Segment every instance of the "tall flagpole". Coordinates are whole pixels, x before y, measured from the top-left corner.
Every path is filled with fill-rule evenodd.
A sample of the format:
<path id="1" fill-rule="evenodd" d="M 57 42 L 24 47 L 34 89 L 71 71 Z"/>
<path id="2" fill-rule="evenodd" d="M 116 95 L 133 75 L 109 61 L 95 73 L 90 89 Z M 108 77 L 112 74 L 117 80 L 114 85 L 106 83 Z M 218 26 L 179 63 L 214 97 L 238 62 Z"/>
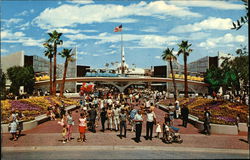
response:
<path id="1" fill-rule="evenodd" d="M 121 73 L 123 76 L 124 72 L 124 68 L 123 55 L 123 35 L 121 30 Z"/>
<path id="2" fill-rule="evenodd" d="M 76 68 L 75 73 L 75 77 L 77 77 L 77 46 L 76 44 L 75 49 L 76 54 L 75 57 L 76 57 L 75 60 L 75 70 Z M 77 81 L 75 84 L 75 93 L 77 93 Z"/>

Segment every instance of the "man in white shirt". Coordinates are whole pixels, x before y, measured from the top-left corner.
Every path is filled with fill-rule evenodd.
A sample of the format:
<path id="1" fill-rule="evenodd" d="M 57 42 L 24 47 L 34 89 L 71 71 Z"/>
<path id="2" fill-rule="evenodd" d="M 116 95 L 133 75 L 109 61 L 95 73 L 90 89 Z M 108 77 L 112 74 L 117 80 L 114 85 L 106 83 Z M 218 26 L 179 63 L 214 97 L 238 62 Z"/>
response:
<path id="1" fill-rule="evenodd" d="M 139 110 L 136 114 L 134 118 L 134 121 L 136 125 L 136 136 L 135 140 L 137 143 L 141 142 L 140 137 L 141 137 L 142 125 L 143 119 L 141 110 Z"/>
<path id="2" fill-rule="evenodd" d="M 146 116 L 147 114 L 147 118 L 146 131 L 146 140 L 150 139 L 151 140 L 152 140 L 153 132 L 153 128 L 154 122 L 156 119 L 155 113 L 151 111 L 153 110 L 150 109 L 148 110 Z"/>
<path id="3" fill-rule="evenodd" d="M 118 131 L 119 129 L 120 119 L 119 118 L 120 110 L 120 106 L 116 105 L 114 109 L 113 110 L 114 122 L 115 126 L 115 130 Z"/>

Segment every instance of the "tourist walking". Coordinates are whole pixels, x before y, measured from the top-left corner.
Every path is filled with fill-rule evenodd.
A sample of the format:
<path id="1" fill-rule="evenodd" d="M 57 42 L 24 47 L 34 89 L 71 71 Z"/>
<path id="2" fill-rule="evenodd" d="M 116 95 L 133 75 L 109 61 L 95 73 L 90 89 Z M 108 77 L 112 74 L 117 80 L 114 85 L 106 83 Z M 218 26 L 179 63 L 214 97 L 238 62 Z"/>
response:
<path id="1" fill-rule="evenodd" d="M 182 126 L 183 125 L 186 129 L 188 121 L 189 110 L 187 106 L 185 105 L 184 105 L 181 111 L 181 113 L 183 122 Z"/>
<path id="2" fill-rule="evenodd" d="M 164 119 L 164 122 L 169 125 L 172 126 L 173 124 L 173 123 L 170 118 L 169 113 L 170 112 L 166 112 Z"/>
<path id="3" fill-rule="evenodd" d="M 134 118 L 137 112 L 137 110 L 133 107 L 131 107 L 132 110 L 130 112 L 130 117 L 128 118 L 130 118 L 131 132 L 135 131 L 135 125 Z"/>
<path id="4" fill-rule="evenodd" d="M 65 115 L 66 111 L 65 110 L 64 102 L 62 102 L 62 104 L 59 109 L 60 109 L 60 118 L 64 117 L 62 116 Z"/>
<path id="5" fill-rule="evenodd" d="M 120 110 L 120 106 L 116 105 L 114 109 L 113 110 L 113 115 L 114 119 L 115 129 L 117 132 L 119 129 L 120 119 L 119 118 Z"/>
<path id="6" fill-rule="evenodd" d="M 123 135 L 126 139 L 126 131 L 127 127 L 126 124 L 127 114 L 126 114 L 124 109 L 122 109 L 120 115 L 119 113 L 120 123 L 120 137 L 122 140 L 122 131 L 124 128 L 124 135 Z"/>
<path id="7" fill-rule="evenodd" d="M 17 124 L 16 119 L 12 118 L 10 118 L 9 131 L 10 132 L 12 136 L 12 140 L 16 141 L 17 139 L 17 134 L 16 136 L 17 130 Z"/>
<path id="8" fill-rule="evenodd" d="M 175 107 L 171 102 L 168 107 L 169 109 L 169 116 L 172 122 L 174 119 L 174 115 Z"/>
<path id="9" fill-rule="evenodd" d="M 16 118 L 17 126 L 17 128 L 18 132 L 17 137 L 18 139 L 21 135 L 21 131 L 23 130 L 23 121 L 22 121 L 25 116 L 24 115 L 22 112 L 23 111 L 19 111 L 17 114 L 17 118 L 16 116 L 17 120 Z"/>
<path id="10" fill-rule="evenodd" d="M 155 113 L 151 111 L 153 110 L 149 109 L 148 109 L 146 114 L 147 118 L 146 129 L 146 140 L 150 139 L 151 140 L 152 140 L 153 132 L 153 128 L 154 122 L 156 119 Z"/>
<path id="11" fill-rule="evenodd" d="M 102 128 L 103 133 L 105 130 L 105 122 L 107 119 L 107 112 L 105 108 L 103 107 L 101 112 L 100 113 L 101 122 Z"/>
<path id="12" fill-rule="evenodd" d="M 67 141 L 69 141 L 73 138 L 71 137 L 72 135 L 72 130 L 74 123 L 73 117 L 72 116 L 72 112 L 70 111 L 68 111 L 67 120 L 67 126 L 68 130 L 67 135 Z"/>
<path id="13" fill-rule="evenodd" d="M 179 102 L 180 101 L 176 100 L 175 105 L 175 118 L 178 119 L 181 114 L 180 105 L 179 107 Z"/>
<path id="14" fill-rule="evenodd" d="M 86 135 L 85 135 L 87 123 L 86 115 L 84 113 L 80 113 L 79 124 L 79 129 L 80 137 L 79 142 L 85 142 L 86 140 Z"/>
<path id="15" fill-rule="evenodd" d="M 141 137 L 142 127 L 143 119 L 141 110 L 138 110 L 137 114 L 135 115 L 134 119 L 136 126 L 136 136 L 135 140 L 137 143 L 141 142 L 140 137 Z"/>
<path id="16" fill-rule="evenodd" d="M 109 128 L 112 132 L 112 126 L 113 116 L 113 112 L 110 106 L 107 111 L 108 121 L 108 130 Z"/>
<path id="17" fill-rule="evenodd" d="M 90 127 L 90 129 L 94 134 L 96 132 L 95 127 L 95 122 L 97 114 L 97 112 L 95 108 L 93 107 L 95 106 L 91 106 L 91 108 L 89 112 Z"/>
<path id="18" fill-rule="evenodd" d="M 210 132 L 210 127 L 211 129 L 210 124 L 210 120 L 211 114 L 208 109 L 208 107 L 205 108 L 204 117 L 204 133 L 208 135 L 212 134 Z"/>
<path id="19" fill-rule="evenodd" d="M 159 120 L 156 125 L 156 128 L 157 138 L 159 138 L 160 134 L 162 131 L 161 130 L 161 126 Z"/>

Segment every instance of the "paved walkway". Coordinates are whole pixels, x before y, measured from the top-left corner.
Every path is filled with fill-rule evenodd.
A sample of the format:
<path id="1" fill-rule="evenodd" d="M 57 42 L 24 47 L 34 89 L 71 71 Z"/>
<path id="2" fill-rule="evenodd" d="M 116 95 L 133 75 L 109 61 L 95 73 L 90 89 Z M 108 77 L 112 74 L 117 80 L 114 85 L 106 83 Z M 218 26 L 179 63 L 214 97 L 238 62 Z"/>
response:
<path id="1" fill-rule="evenodd" d="M 167 144 L 163 143 L 161 139 L 155 138 L 154 137 L 152 141 L 141 138 L 142 142 L 137 144 L 133 139 L 135 137 L 135 133 L 127 130 L 127 138 L 120 139 L 120 137 L 116 136 L 120 133 L 118 132 L 106 130 L 104 134 L 99 130 L 101 129 L 100 122 L 97 128 L 97 133 L 92 133 L 87 131 L 87 143 L 81 143 L 76 140 L 79 136 L 78 129 L 78 123 L 79 113 L 76 109 L 72 114 L 75 121 L 75 125 L 73 128 L 73 139 L 70 143 L 63 144 L 61 134 L 62 127 L 56 123 L 59 121 L 49 121 L 39 125 L 34 129 L 22 132 L 24 135 L 19 138 L 18 141 L 13 141 L 9 140 L 11 134 L 2 134 L 2 147 L 13 147 L 36 146 L 115 146 L 119 145 L 126 146 L 155 146 L 178 147 L 208 148 L 231 149 L 241 149 L 245 150 L 249 149 L 249 145 L 250 144 L 246 143 L 247 137 L 247 132 L 242 132 L 238 135 L 215 135 L 207 136 L 199 133 L 198 129 L 197 129 L 189 123 L 187 128 L 181 127 L 182 121 L 178 119 L 174 121 L 174 126 L 180 127 L 181 138 L 185 141 L 181 144 Z M 157 108 L 155 108 L 156 115 L 158 120 L 162 123 L 163 121 L 165 112 L 164 112 Z M 143 131 L 142 136 L 145 136 L 145 121 L 143 127 Z M 128 130 L 132 127 L 128 126 Z"/>

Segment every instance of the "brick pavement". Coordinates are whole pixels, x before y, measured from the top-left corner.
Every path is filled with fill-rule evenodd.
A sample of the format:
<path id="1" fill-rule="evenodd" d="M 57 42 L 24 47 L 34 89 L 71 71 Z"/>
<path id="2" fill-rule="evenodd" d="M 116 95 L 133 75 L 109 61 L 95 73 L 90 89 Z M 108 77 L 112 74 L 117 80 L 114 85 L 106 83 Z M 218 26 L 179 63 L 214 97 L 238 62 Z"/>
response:
<path id="1" fill-rule="evenodd" d="M 63 144 L 61 142 L 61 126 L 57 124 L 57 121 L 50 121 L 43 123 L 39 125 L 34 129 L 22 132 L 26 135 L 20 137 L 18 141 L 9 141 L 10 134 L 2 134 L 2 147 L 10 147 L 33 146 L 60 146 L 64 145 L 69 146 L 76 146 L 80 145 L 97 146 L 120 145 L 129 146 L 129 145 L 144 146 L 157 146 L 186 147 L 209 148 L 239 149 L 249 149 L 249 144 L 245 142 L 247 138 L 247 132 L 242 132 L 238 135 L 214 135 L 208 136 L 200 134 L 198 130 L 193 126 L 189 123 L 187 128 L 180 126 L 182 121 L 178 119 L 174 121 L 174 125 L 180 128 L 181 137 L 185 141 L 181 144 L 167 144 L 163 143 L 160 139 L 155 138 L 151 141 L 147 141 L 143 138 L 141 138 L 142 142 L 138 144 L 134 142 L 135 133 L 128 131 L 127 134 L 127 138 L 120 139 L 118 136 L 119 132 L 111 131 L 108 130 L 104 133 L 100 132 L 101 127 L 99 121 L 97 129 L 97 133 L 91 133 L 87 130 L 87 142 L 83 143 L 77 142 L 76 139 L 79 136 L 78 131 L 78 124 L 79 112 L 73 111 L 72 115 L 76 123 L 73 129 L 73 136 L 75 139 L 69 143 Z M 162 123 L 164 119 L 164 113 L 161 109 L 155 108 L 156 115 L 158 120 Z M 143 131 L 142 136 L 145 136 L 145 121 L 143 127 Z M 128 128 L 130 129 L 130 125 Z"/>

